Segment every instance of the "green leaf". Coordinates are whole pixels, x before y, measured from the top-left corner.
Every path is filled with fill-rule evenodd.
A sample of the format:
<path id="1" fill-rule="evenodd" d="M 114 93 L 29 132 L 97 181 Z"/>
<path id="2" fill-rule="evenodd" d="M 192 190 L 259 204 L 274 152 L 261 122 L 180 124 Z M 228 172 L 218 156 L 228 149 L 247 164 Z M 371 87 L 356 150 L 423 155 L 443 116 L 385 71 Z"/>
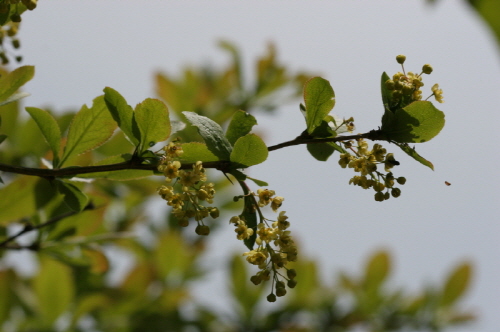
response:
<path id="1" fill-rule="evenodd" d="M 256 184 L 261 187 L 265 187 L 268 186 L 268 183 L 264 181 L 253 178 L 246 176 L 246 178 L 252 181 Z"/>
<path id="2" fill-rule="evenodd" d="M 84 209 L 88 202 L 88 198 L 79 188 L 74 185 L 70 183 L 57 180 L 56 183 L 57 189 L 64 197 L 64 201 L 72 211 L 80 212 Z"/>
<path id="3" fill-rule="evenodd" d="M 183 153 L 180 157 L 181 163 L 194 163 L 198 161 L 206 162 L 213 161 L 217 161 L 219 160 L 208 148 L 206 144 L 199 142 L 190 142 L 188 143 L 183 143 L 182 145 Z"/>
<path id="4" fill-rule="evenodd" d="M 253 126 L 257 124 L 255 117 L 244 111 L 240 110 L 235 112 L 232 118 L 225 135 L 229 142 L 234 145 L 237 140 L 241 137 L 247 135 L 251 130 Z"/>
<path id="5" fill-rule="evenodd" d="M 236 142 L 230 156 L 230 161 L 237 163 L 245 167 L 252 166 L 261 163 L 267 159 L 268 155 L 268 149 L 266 145 L 260 137 L 254 134 L 249 134 L 239 138 Z"/>
<path id="6" fill-rule="evenodd" d="M 43 207 L 57 195 L 57 192 L 50 182 L 44 179 L 28 176 L 19 176 L 6 186 L 0 189 L 0 212 L 0 225 L 5 225 L 31 215 L 35 214 L 37 210 Z"/>
<path id="7" fill-rule="evenodd" d="M 74 297 L 75 291 L 75 287 L 73 282 L 71 269 L 67 266 L 61 263 L 47 257 L 41 256 L 39 270 L 33 280 L 34 289 L 38 302 L 38 311 L 42 319 L 44 327 L 51 328 L 53 324 L 60 315 L 67 311 Z"/>
<path id="8" fill-rule="evenodd" d="M 310 133 L 310 135 L 316 138 L 323 138 L 336 137 L 337 133 L 330 127 L 329 122 L 335 121 L 334 120 L 333 116 L 327 115 L 322 121 L 320 125 L 314 129 L 312 133 Z"/>
<path id="9" fill-rule="evenodd" d="M 0 76 L 0 103 L 6 100 L 10 97 L 22 86 L 33 78 L 34 74 L 34 66 L 22 66 L 7 74 Z"/>
<path id="10" fill-rule="evenodd" d="M 123 170 L 112 171 L 91 173 L 81 174 L 76 177 L 83 178 L 105 178 L 109 180 L 118 181 L 125 181 L 138 179 L 147 177 L 155 174 L 154 170 L 146 170 L 128 169 Z M 94 166 L 101 165 L 107 165 L 121 163 L 129 161 L 133 156 L 130 154 L 122 154 L 120 155 L 112 156 L 104 159 L 94 164 Z"/>
<path id="11" fill-rule="evenodd" d="M 309 134 L 312 134 L 316 127 L 320 126 L 323 120 L 333 108 L 335 104 L 335 97 L 333 89 L 328 81 L 320 77 L 315 77 L 306 82 L 304 89 L 304 97 L 306 112 L 306 118 L 307 130 Z"/>
<path id="12" fill-rule="evenodd" d="M 248 321 L 255 316 L 255 310 L 263 290 L 262 283 L 259 287 L 249 282 L 249 277 L 247 269 L 247 265 L 248 265 L 240 255 L 234 255 L 230 262 L 230 270 L 231 291 L 234 298 L 243 311 L 242 318 L 243 321 Z"/>
<path id="13" fill-rule="evenodd" d="M 457 267 L 454 271 L 452 271 L 445 282 L 440 303 L 441 306 L 449 306 L 455 303 L 465 292 L 469 286 L 472 273 L 472 266 L 468 263 L 463 263 Z"/>
<path id="14" fill-rule="evenodd" d="M 398 146 L 406 153 L 417 161 L 430 168 L 434 171 L 434 167 L 432 163 L 421 156 L 416 152 L 414 148 L 412 148 L 408 145 L 403 143 L 403 144 L 396 143 L 397 147 Z"/>
<path id="15" fill-rule="evenodd" d="M 225 136 L 219 124 L 208 118 L 197 114 L 192 112 L 188 112 L 184 111 L 186 112 L 182 112 L 190 123 L 198 128 L 198 131 L 200 135 L 204 140 L 209 150 L 216 156 L 221 160 L 230 160 L 232 148 L 231 144 Z"/>
<path id="16" fill-rule="evenodd" d="M 336 149 L 330 143 L 326 142 L 327 143 L 313 143 L 307 144 L 307 149 L 311 155 L 312 156 L 316 159 L 320 161 L 327 161 L 328 159 L 333 153 Z"/>
<path id="17" fill-rule="evenodd" d="M 67 142 L 59 167 L 61 167 L 69 158 L 91 150 L 101 145 L 111 137 L 116 128 L 116 124 L 106 106 L 104 100 L 104 96 L 100 96 L 94 99 L 92 107 L 88 109 L 87 105 L 83 105 L 80 111 L 74 117 L 70 125 L 68 133 Z"/>
<path id="18" fill-rule="evenodd" d="M 131 106 L 127 104 L 126 100 L 115 90 L 107 86 L 104 90 L 104 96 L 105 102 L 108 108 L 111 113 L 113 118 L 117 123 L 120 128 L 124 133 L 128 139 L 134 146 L 138 146 L 140 142 L 141 138 L 141 134 L 135 118 L 134 112 Z"/>
<path id="19" fill-rule="evenodd" d="M 244 207 L 242 213 L 238 216 L 242 219 L 246 221 L 247 227 L 255 230 L 252 236 L 244 240 L 244 244 L 252 251 L 256 240 L 257 226 L 257 214 L 255 206 L 255 201 L 253 195 L 251 195 L 250 191 L 246 184 L 242 181 L 238 181 L 240 185 L 243 190 L 244 196 Z"/>
<path id="20" fill-rule="evenodd" d="M 148 98 L 136 106 L 135 113 L 135 118 L 141 134 L 140 152 L 145 151 L 157 143 L 165 140 L 170 136 L 171 128 L 168 109 L 166 105 L 160 100 Z"/>
<path id="21" fill-rule="evenodd" d="M 374 290 L 379 288 L 380 286 L 386 279 L 389 274 L 391 265 L 390 258 L 387 252 L 383 251 L 379 251 L 372 255 L 367 264 L 365 268 L 364 285 L 365 289 L 370 290 Z"/>
<path id="22" fill-rule="evenodd" d="M 402 109 L 396 110 L 392 123 L 387 122 L 383 124 L 381 130 L 388 140 L 394 141 L 400 143 L 420 143 L 429 141 L 439 133 L 445 124 L 444 113 L 433 106 L 432 102 L 426 101 L 416 101 Z"/>
<path id="23" fill-rule="evenodd" d="M 391 104 L 392 97 L 392 93 L 391 91 L 387 89 L 385 82 L 390 79 L 386 72 L 383 72 L 381 79 L 381 89 L 382 99 L 385 111 L 390 109 L 389 105 Z"/>
<path id="24" fill-rule="evenodd" d="M 56 121 L 52 115 L 46 111 L 38 108 L 32 107 L 26 107 L 26 110 L 37 124 L 53 153 L 54 157 L 53 165 L 58 165 L 59 161 L 59 154 L 61 142 L 61 132 L 59 127 Z"/>

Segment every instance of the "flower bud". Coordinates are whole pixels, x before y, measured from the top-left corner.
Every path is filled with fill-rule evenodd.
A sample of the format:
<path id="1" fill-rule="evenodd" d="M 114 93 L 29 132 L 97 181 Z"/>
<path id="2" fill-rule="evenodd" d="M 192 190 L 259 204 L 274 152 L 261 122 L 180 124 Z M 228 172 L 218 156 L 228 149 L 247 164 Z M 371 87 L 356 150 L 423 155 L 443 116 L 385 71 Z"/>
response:
<path id="1" fill-rule="evenodd" d="M 294 279 L 296 276 L 296 270 L 294 269 L 291 269 L 287 270 L 287 277 L 290 279 Z"/>
<path id="2" fill-rule="evenodd" d="M 398 55 L 396 58 L 396 59 L 399 64 L 403 64 L 405 62 L 406 58 L 406 56 L 404 55 Z"/>
<path id="3" fill-rule="evenodd" d="M 401 194 L 401 190 L 398 188 L 393 188 L 391 191 L 391 195 L 396 198 L 400 196 Z"/>
<path id="4" fill-rule="evenodd" d="M 386 88 L 391 91 L 395 89 L 395 83 L 394 81 L 389 79 L 385 83 Z"/>
<path id="5" fill-rule="evenodd" d="M 276 288 L 276 294 L 278 297 L 282 297 L 282 296 L 286 295 L 287 291 L 286 291 L 285 287 L 281 288 Z"/>
<path id="6" fill-rule="evenodd" d="M 273 294 L 269 294 L 267 297 L 267 301 L 270 302 L 275 302 L 276 300 L 276 296 Z"/>
<path id="7" fill-rule="evenodd" d="M 406 178 L 404 177 L 398 177 L 396 180 L 400 185 L 404 185 L 406 182 Z"/>
<path id="8" fill-rule="evenodd" d="M 422 72 L 426 74 L 431 74 L 433 70 L 432 66 L 428 64 L 425 64 L 422 68 Z"/>
<path id="9" fill-rule="evenodd" d="M 205 225 L 198 225 L 195 230 L 196 234 L 205 236 L 209 235 L 210 231 L 210 230 L 209 226 Z"/>
<path id="10" fill-rule="evenodd" d="M 251 277 L 250 280 L 254 285 L 259 285 L 261 283 L 262 279 L 260 276 L 255 275 Z"/>
<path id="11" fill-rule="evenodd" d="M 289 280 L 287 283 L 288 287 L 292 289 L 293 288 L 297 285 L 297 281 L 293 279 Z"/>

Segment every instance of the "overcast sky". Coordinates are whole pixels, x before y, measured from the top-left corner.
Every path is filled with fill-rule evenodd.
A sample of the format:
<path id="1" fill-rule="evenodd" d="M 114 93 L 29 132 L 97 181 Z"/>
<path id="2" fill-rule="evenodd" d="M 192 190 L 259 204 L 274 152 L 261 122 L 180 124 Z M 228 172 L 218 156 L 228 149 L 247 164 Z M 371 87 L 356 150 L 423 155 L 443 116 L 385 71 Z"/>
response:
<path id="1" fill-rule="evenodd" d="M 373 201 L 373 192 L 347 185 L 353 171 L 339 168 L 335 159 L 325 163 L 313 160 L 302 145 L 272 152 L 267 162 L 252 169 L 250 175 L 269 182 L 272 189 L 285 198 L 283 209 L 287 211 L 295 234 L 305 255 L 317 258 L 322 264 L 324 279 L 330 282 L 339 268 L 358 275 L 368 253 L 380 248 L 389 248 L 395 260 L 394 284 L 415 290 L 431 282 L 441 282 L 452 266 L 465 259 L 473 260 L 475 269 L 474 287 L 464 303 L 480 316 L 472 331 L 495 332 L 500 329 L 500 265 L 498 261 L 500 254 L 498 147 L 500 56 L 493 37 L 481 21 L 460 1 L 441 1 L 435 6 L 426 6 L 424 1 L 168 1 L 43 1 L 35 11 L 24 16 L 20 35 L 25 64 L 36 65 L 36 76 L 25 88 L 33 95 L 25 100 L 25 105 L 58 109 L 78 108 L 100 94 L 106 85 L 118 90 L 132 106 L 148 97 L 154 97 L 152 74 L 159 69 L 175 75 L 185 64 L 224 63 L 228 58 L 215 46 L 218 39 L 234 41 L 243 52 L 248 70 L 257 55 L 262 54 L 268 41 L 275 41 L 281 59 L 292 69 L 317 72 L 330 81 L 336 93 L 335 114 L 355 118 L 358 131 L 363 132 L 379 127 L 382 113 L 379 82 L 382 71 L 393 73 L 399 70 L 394 58 L 397 54 L 406 54 L 406 69 L 418 71 L 425 62 L 435 67 L 433 74 L 425 78 L 427 88 L 438 82 L 444 92 L 445 103 L 437 105 L 446 115 L 446 125 L 441 134 L 429 143 L 417 146 L 417 151 L 435 164 L 435 172 L 406 157 L 391 146 L 386 146 L 401 162 L 395 174 L 407 178 L 400 198 L 381 203 Z M 261 131 L 267 131 L 266 142 L 270 145 L 294 138 L 304 129 L 304 121 L 295 104 L 285 106 L 273 117 L 257 115 Z M 233 241 L 235 250 L 245 250 L 234 238 L 233 228 L 227 227 L 213 243 L 213 257 L 222 264 L 227 243 Z M 200 296 L 200 300 L 210 304 L 211 293 Z M 222 286 L 214 281 L 214 290 Z"/>

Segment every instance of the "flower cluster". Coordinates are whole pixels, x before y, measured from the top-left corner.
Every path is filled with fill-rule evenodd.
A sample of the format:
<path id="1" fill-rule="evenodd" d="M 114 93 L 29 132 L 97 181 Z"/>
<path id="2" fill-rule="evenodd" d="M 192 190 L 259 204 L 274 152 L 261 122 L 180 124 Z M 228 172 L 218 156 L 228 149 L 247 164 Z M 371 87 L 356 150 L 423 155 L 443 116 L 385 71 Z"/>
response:
<path id="1" fill-rule="evenodd" d="M 242 240 L 249 239 L 254 233 L 256 237 L 255 241 L 257 248 L 243 254 L 249 263 L 258 266 L 259 271 L 250 278 L 251 282 L 257 285 L 264 281 L 270 280 L 272 275 L 272 290 L 266 299 L 270 302 L 276 301 L 276 297 L 284 296 L 286 293 L 285 281 L 288 288 L 294 288 L 297 283 L 295 279 L 296 273 L 294 269 L 287 268 L 287 263 L 297 261 L 297 249 L 289 230 L 290 223 L 284 211 L 279 212 L 277 219 L 273 221 L 263 217 L 260 208 L 270 205 L 273 211 L 277 212 L 285 198 L 279 196 L 275 196 L 274 190 L 264 189 L 259 189 L 256 194 L 254 193 L 249 194 L 255 199 L 255 204 L 261 218 L 261 222 L 257 225 L 256 229 L 249 228 L 246 222 L 242 216 L 235 216 L 230 219 L 230 223 L 234 224 L 237 235 L 237 239 Z M 286 271 L 286 275 L 283 274 L 282 270 Z"/>
<path id="2" fill-rule="evenodd" d="M 422 74 L 431 74 L 433 70 L 432 66 L 428 64 L 424 65 L 420 74 L 416 74 L 412 72 L 405 73 L 403 64 L 407 58 L 403 55 L 398 55 L 396 58 L 397 62 L 401 64 L 402 68 L 402 72 L 398 72 L 390 79 L 385 82 L 386 88 L 390 91 L 392 91 L 392 101 L 395 105 L 399 105 L 400 107 L 404 107 L 414 101 L 418 101 L 422 99 L 422 94 L 421 87 L 425 85 L 422 81 Z M 443 103 L 443 93 L 438 84 L 435 84 L 432 88 L 432 95 L 427 98 L 434 96 L 439 103 Z"/>
<path id="3" fill-rule="evenodd" d="M 355 154 L 345 153 L 340 155 L 339 164 L 342 168 L 351 168 L 361 175 L 356 175 L 350 179 L 349 184 L 357 185 L 365 189 L 373 188 L 375 191 L 375 201 L 383 201 L 393 197 L 399 197 L 402 191 L 394 186 L 396 182 L 402 186 L 407 180 L 403 177 L 395 178 L 391 170 L 395 166 L 400 164 L 395 159 L 392 153 L 387 153 L 386 149 L 378 144 L 374 144 L 373 148 L 370 150 L 367 142 L 363 139 L 357 139 L 355 143 L 353 141 L 343 142 L 344 146 Z M 378 171 L 378 165 L 384 165 L 385 174 Z"/>
<path id="4" fill-rule="evenodd" d="M 199 161 L 192 165 L 192 170 L 187 170 L 181 169 L 181 163 L 177 160 L 183 153 L 182 147 L 178 144 L 172 142 L 163 148 L 165 153 L 160 162 L 158 170 L 164 174 L 167 185 L 163 185 L 157 189 L 157 193 L 173 208 L 172 213 L 178 220 L 180 226 L 185 227 L 189 225 L 189 219 L 193 218 L 197 221 L 198 225 L 195 232 L 200 235 L 208 235 L 210 231 L 209 227 L 203 223 L 203 219 L 208 217 L 217 218 L 219 215 L 219 210 L 215 207 L 205 207 L 201 202 L 206 202 L 212 205 L 215 192 L 213 183 L 206 183 L 207 179 L 202 163 Z"/>

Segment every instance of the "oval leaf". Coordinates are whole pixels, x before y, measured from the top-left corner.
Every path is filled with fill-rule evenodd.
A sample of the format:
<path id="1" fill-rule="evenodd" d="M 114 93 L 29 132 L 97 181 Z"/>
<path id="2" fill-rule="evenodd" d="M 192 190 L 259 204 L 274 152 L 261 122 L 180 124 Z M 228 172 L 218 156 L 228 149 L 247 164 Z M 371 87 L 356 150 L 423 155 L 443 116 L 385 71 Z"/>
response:
<path id="1" fill-rule="evenodd" d="M 364 284 L 366 289 L 378 289 L 387 277 L 389 275 L 391 263 L 390 258 L 387 252 L 383 251 L 379 251 L 372 255 L 367 264 L 365 270 L 365 275 Z"/>
<path id="2" fill-rule="evenodd" d="M 61 138 L 61 134 L 60 129 L 56 121 L 52 115 L 46 111 L 38 108 L 32 107 L 26 107 L 26 110 L 30 115 L 36 123 L 41 130 L 42 134 L 49 145 L 52 151 L 54 156 L 54 160 L 53 164 L 56 165 L 58 164 L 58 159 L 60 148 Z"/>
<path id="3" fill-rule="evenodd" d="M 200 135 L 204 140 L 209 150 L 216 156 L 221 160 L 230 160 L 230 158 L 232 147 L 229 141 L 224 135 L 222 129 L 219 124 L 208 118 L 197 114 L 192 112 L 183 112 L 187 119 L 192 125 L 197 127 Z"/>
<path id="4" fill-rule="evenodd" d="M 79 188 L 72 184 L 67 182 L 60 181 L 56 181 L 58 191 L 64 195 L 64 201 L 68 206 L 71 210 L 79 212 L 84 209 L 88 202 L 88 198 Z"/>
<path id="5" fill-rule="evenodd" d="M 234 145 L 233 151 L 231 152 L 230 161 L 237 163 L 246 167 L 252 166 L 261 163 L 267 159 L 268 155 L 268 149 L 266 145 L 260 137 L 254 134 L 249 134 L 239 138 Z"/>
<path id="6" fill-rule="evenodd" d="M 208 148 L 206 144 L 199 142 L 190 142 L 182 144 L 183 153 L 180 158 L 181 163 L 194 163 L 198 161 L 206 162 L 213 161 L 217 161 L 219 160 Z"/>
<path id="7" fill-rule="evenodd" d="M 33 78 L 34 74 L 34 66 L 22 66 L 7 74 L 2 76 L 0 79 L 0 102 L 6 101 L 10 97 L 22 86 Z"/>
<path id="8" fill-rule="evenodd" d="M 34 288 L 38 301 L 38 308 L 45 326 L 50 328 L 54 322 L 61 314 L 67 310 L 74 296 L 75 290 L 74 284 L 72 278 L 72 272 L 69 267 L 61 263 L 45 257 L 41 257 L 40 264 L 40 269 L 38 273 L 34 278 Z"/>
<path id="9" fill-rule="evenodd" d="M 85 104 L 82 108 L 74 117 L 70 125 L 68 133 L 67 142 L 59 167 L 61 167 L 69 158 L 96 148 L 108 140 L 112 135 L 117 126 L 106 106 L 103 95 L 94 99 L 92 107 L 88 108 Z"/>
<path id="10" fill-rule="evenodd" d="M 244 111 L 240 110 L 235 112 L 230 123 L 226 132 L 226 137 L 233 146 L 237 140 L 237 139 L 248 134 L 251 130 L 253 126 L 257 124 L 255 117 Z"/>
<path id="11" fill-rule="evenodd" d="M 445 117 L 443 112 L 434 107 L 432 103 L 428 101 L 416 101 L 402 109 L 398 109 L 394 114 L 392 121 L 383 121 L 381 130 L 386 135 L 387 139 L 401 143 L 421 143 L 429 141 L 441 131 L 445 123 Z"/>
<path id="12" fill-rule="evenodd" d="M 124 133 L 128 139 L 134 146 L 138 146 L 140 141 L 141 136 L 140 131 L 137 124 L 134 116 L 134 112 L 131 106 L 127 104 L 126 100 L 115 90 L 111 88 L 107 87 L 104 90 L 104 96 L 105 102 L 112 116 L 117 123 L 120 128 Z"/>
<path id="13" fill-rule="evenodd" d="M 306 115 L 307 130 L 309 134 L 312 134 L 315 128 L 321 125 L 323 120 L 333 108 L 335 104 L 335 97 L 333 89 L 328 81 L 320 77 L 315 77 L 306 82 L 304 89 L 304 96 Z"/>
<path id="14" fill-rule="evenodd" d="M 140 152 L 143 152 L 156 143 L 166 140 L 170 136 L 171 128 L 168 109 L 166 105 L 160 100 L 148 98 L 136 106 L 135 113 L 135 118 L 141 134 Z"/>
<path id="15" fill-rule="evenodd" d="M 456 268 L 448 277 L 444 285 L 441 299 L 440 304 L 443 306 L 447 306 L 451 305 L 457 301 L 465 292 L 469 286 L 472 272 L 472 266 L 468 263 L 463 263 Z"/>

